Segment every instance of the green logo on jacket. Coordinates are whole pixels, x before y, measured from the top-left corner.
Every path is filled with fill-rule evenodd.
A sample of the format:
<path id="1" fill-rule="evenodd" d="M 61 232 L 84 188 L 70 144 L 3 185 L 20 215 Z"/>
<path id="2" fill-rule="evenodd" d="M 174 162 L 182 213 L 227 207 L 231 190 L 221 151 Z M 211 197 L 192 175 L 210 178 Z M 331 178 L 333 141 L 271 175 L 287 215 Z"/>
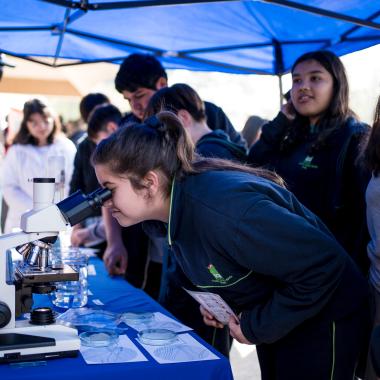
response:
<path id="1" fill-rule="evenodd" d="M 299 165 L 304 169 L 318 169 L 318 165 L 312 164 L 312 160 L 315 158 L 311 156 L 306 156 L 306 157 L 303 162 L 299 162 Z"/>
<path id="2" fill-rule="evenodd" d="M 220 284 L 226 284 L 228 281 L 232 279 L 232 276 L 227 277 L 226 279 L 219 273 L 213 264 L 209 264 L 207 268 L 208 269 L 210 273 L 214 278 L 212 281 L 212 282 L 216 282 Z"/>

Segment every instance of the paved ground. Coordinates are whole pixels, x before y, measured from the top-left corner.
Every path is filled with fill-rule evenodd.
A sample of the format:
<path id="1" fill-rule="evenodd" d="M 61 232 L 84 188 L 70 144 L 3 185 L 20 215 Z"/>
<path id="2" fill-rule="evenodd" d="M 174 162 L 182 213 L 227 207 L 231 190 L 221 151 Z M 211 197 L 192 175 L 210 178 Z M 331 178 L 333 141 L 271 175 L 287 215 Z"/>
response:
<path id="1" fill-rule="evenodd" d="M 243 345 L 238 343 L 234 340 L 233 346 L 230 353 L 230 360 L 233 373 L 235 380 L 259 380 L 261 379 L 259 366 L 257 358 L 256 350 L 254 345 Z"/>

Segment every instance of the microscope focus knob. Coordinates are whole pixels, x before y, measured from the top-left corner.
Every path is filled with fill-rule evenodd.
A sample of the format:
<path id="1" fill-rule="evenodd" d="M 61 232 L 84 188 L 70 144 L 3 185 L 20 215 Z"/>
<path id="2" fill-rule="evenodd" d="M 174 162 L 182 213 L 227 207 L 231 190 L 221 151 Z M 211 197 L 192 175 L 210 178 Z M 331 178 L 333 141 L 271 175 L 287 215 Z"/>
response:
<path id="1" fill-rule="evenodd" d="M 4 327 L 10 322 L 11 318 L 11 311 L 7 304 L 3 303 L 5 302 L 0 302 L 0 328 Z"/>
<path id="2" fill-rule="evenodd" d="M 21 302 L 23 306 L 23 310 L 28 311 L 26 312 L 30 311 L 33 305 L 33 297 L 30 295 L 26 295 L 22 297 Z"/>

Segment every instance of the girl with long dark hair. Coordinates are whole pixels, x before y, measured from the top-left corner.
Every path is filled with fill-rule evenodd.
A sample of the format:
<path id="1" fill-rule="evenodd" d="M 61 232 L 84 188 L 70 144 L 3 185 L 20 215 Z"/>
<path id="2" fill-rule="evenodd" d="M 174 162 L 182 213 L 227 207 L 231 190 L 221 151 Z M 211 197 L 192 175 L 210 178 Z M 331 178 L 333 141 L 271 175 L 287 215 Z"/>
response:
<path id="1" fill-rule="evenodd" d="M 281 180 L 273 173 L 224 160 L 198 157 L 194 152 L 193 146 L 179 119 L 170 112 L 162 112 L 142 123 L 131 125 L 119 130 L 97 146 L 93 159 L 99 183 L 112 191 L 112 199 L 105 203 L 120 225 L 127 226 L 146 221 L 145 228 L 158 236 L 167 236 L 169 246 L 185 274 L 198 289 L 218 293 L 233 309 L 239 320 L 231 318 L 228 324 L 231 335 L 241 343 L 256 344 L 263 380 L 318 380 L 325 379 L 344 380 L 353 378 L 366 328 L 367 283 L 357 268 L 323 223 L 282 186 Z M 205 310 L 201 309 L 206 325 L 222 328 L 221 323 Z"/>
<path id="2" fill-rule="evenodd" d="M 336 55 L 328 51 L 316 51 L 305 54 L 298 58 L 291 69 L 292 79 L 291 98 L 275 119 L 263 127 L 262 134 L 259 141 L 250 149 L 249 160 L 252 164 L 263 165 L 275 171 L 284 178 L 288 187 L 304 205 L 321 218 L 337 239 L 366 274 L 368 267 L 366 248 L 368 237 L 365 219 L 365 189 L 369 179 L 369 175 L 357 163 L 362 141 L 368 130 L 368 126 L 360 122 L 349 107 L 349 88 L 344 66 Z"/>
<path id="3" fill-rule="evenodd" d="M 49 162 L 50 158 L 57 157 L 65 164 L 60 173 L 52 173 L 65 184 L 62 196 L 68 195 L 68 187 L 73 169 L 73 162 L 76 150 L 75 145 L 60 132 L 60 122 L 54 112 L 38 99 L 34 99 L 25 103 L 23 111 L 23 119 L 19 131 L 15 137 L 13 144 L 8 150 L 2 166 L 2 188 L 4 198 L 9 208 L 5 224 L 5 233 L 11 232 L 13 228 L 19 227 L 21 214 L 33 207 L 33 183 L 29 180 L 35 177 L 45 177 L 50 174 Z"/>

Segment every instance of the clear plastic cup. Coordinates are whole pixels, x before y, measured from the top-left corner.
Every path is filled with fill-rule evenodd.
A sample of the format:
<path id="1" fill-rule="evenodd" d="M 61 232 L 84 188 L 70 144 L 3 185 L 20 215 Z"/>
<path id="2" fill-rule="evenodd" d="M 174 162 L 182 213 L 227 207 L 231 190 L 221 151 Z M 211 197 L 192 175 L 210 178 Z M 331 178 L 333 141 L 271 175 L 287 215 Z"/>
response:
<path id="1" fill-rule="evenodd" d="M 53 267 L 55 266 L 59 266 L 60 263 L 69 265 L 79 273 L 79 281 L 56 282 L 56 290 L 52 293 L 51 298 L 54 305 L 61 308 L 77 308 L 85 306 L 88 300 L 88 271 L 87 269 L 88 259 L 86 255 L 80 252 L 79 248 L 71 248 L 60 250 L 58 249 L 54 251 L 52 262 Z"/>
<path id="2" fill-rule="evenodd" d="M 62 155 L 54 155 L 48 157 L 47 174 L 50 178 L 51 177 L 55 178 L 55 185 L 54 200 L 54 204 L 64 199 L 64 192 L 66 179 L 65 176 L 65 157 Z"/>

